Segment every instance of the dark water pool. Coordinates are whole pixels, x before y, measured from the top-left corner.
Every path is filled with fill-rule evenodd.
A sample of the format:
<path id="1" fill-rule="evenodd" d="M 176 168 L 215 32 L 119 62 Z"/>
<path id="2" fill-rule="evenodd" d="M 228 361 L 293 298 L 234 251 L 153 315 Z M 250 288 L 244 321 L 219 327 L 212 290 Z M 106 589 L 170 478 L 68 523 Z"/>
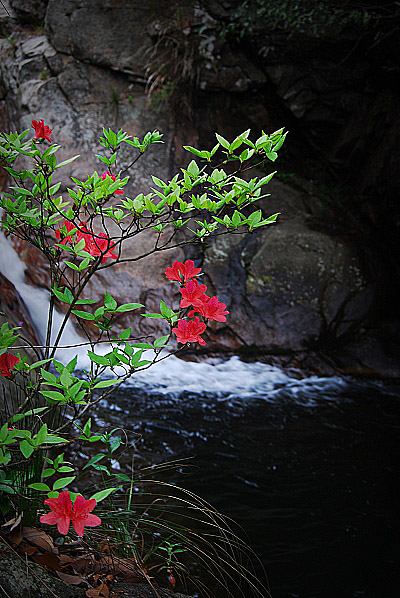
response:
<path id="1" fill-rule="evenodd" d="M 400 595 L 398 563 L 398 483 L 400 406 L 399 387 L 373 382 L 349 381 L 336 384 L 297 385 L 295 390 L 284 383 L 276 384 L 270 396 L 238 398 L 226 393 L 148 393 L 136 388 L 127 388 L 118 392 L 99 409 L 98 418 L 107 424 L 127 426 L 143 435 L 137 449 L 151 455 L 157 461 L 194 456 L 195 472 L 177 483 L 199 494 L 219 510 L 239 523 L 247 535 L 249 542 L 264 564 L 272 598 L 396 598 Z"/>

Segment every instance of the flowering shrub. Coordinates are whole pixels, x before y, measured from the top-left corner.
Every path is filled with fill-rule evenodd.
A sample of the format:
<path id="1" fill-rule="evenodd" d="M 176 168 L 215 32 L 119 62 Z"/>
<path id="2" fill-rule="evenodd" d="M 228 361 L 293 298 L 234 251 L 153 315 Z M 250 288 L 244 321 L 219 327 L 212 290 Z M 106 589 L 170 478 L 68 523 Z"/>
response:
<path id="1" fill-rule="evenodd" d="M 261 209 L 253 209 L 253 203 L 264 197 L 261 190 L 274 174 L 248 180 L 240 177 L 241 173 L 268 160 L 274 161 L 286 135 L 283 130 L 251 140 L 247 130 L 230 142 L 216 133 L 217 143 L 211 151 L 184 146 L 194 159 L 168 182 L 152 176 L 153 185 L 147 195 L 142 192 L 132 198 L 123 191 L 129 180 L 126 170 L 117 169 L 119 153 L 124 144 L 134 152 L 133 165 L 152 145 L 162 143 L 162 135 L 157 131 L 149 132 L 141 139 L 104 128 L 100 143 L 104 151 L 96 157 L 107 170 L 101 173 L 95 172 L 84 180 L 73 177 L 71 186 L 66 193 L 58 194 L 61 183 L 53 180 L 57 170 L 73 161 L 75 156 L 57 164 L 58 145 L 52 143 L 52 129 L 41 120 L 32 120 L 33 139 L 28 138 L 29 130 L 18 133 L 0 133 L 0 160 L 13 183 L 9 190 L 1 195 L 0 204 L 4 211 L 1 228 L 39 250 L 49 265 L 50 301 L 46 334 L 40 351 L 6 322 L 0 328 L 0 372 L 10 386 L 6 405 L 0 402 L 0 510 L 3 516 L 23 516 L 24 524 L 33 524 L 44 501 L 52 510 L 39 518 L 42 523 L 56 526 L 61 535 L 69 534 L 70 522 L 78 536 L 83 536 L 86 527 L 106 525 L 107 517 L 90 514 L 97 503 L 131 495 L 123 487 L 132 488 L 132 480 L 123 474 L 112 472 L 110 463 L 115 451 L 126 441 L 119 431 L 96 433 L 91 428 L 90 410 L 102 399 L 136 373 L 165 358 L 161 352 L 168 347 L 172 333 L 179 344 L 196 343 L 206 345 L 203 336 L 210 321 L 225 322 L 229 312 L 216 296 L 206 296 L 207 286 L 197 280 L 202 271 L 192 260 L 176 261 L 164 271 L 168 281 L 180 283 L 181 300 L 174 309 L 161 300 L 159 313 L 143 313 L 143 317 L 163 319 L 169 333 L 157 338 L 149 337 L 145 342 L 128 327 L 116 335 L 113 323 L 119 315 L 141 309 L 144 305 L 135 302 L 119 305 L 106 288 L 102 302 L 84 296 L 89 280 L 104 268 L 129 261 L 123 251 L 125 242 L 146 231 L 152 232 L 154 243 L 152 252 L 174 249 L 188 243 L 202 243 L 212 235 L 252 231 L 276 221 L 277 214 L 265 218 Z M 78 471 L 64 458 L 64 447 L 77 435 L 81 444 L 102 443 L 104 449 L 85 464 L 98 476 L 100 489 L 86 501 L 80 493 L 72 503 L 70 489 L 76 489 Z M 78 326 L 87 342 L 90 367 L 85 373 L 78 369 L 76 355 L 66 364 L 59 362 L 56 353 L 64 329 L 71 315 L 75 316 Z M 58 330 L 52 332 L 56 300 L 64 305 L 65 313 Z M 110 347 L 106 355 L 95 350 L 104 340 Z M 223 166 L 236 161 L 237 169 L 229 175 Z M 112 524 L 106 529 L 113 534 L 119 525 Z M 146 258 L 150 250 L 134 259 Z M 9 353 L 24 348 L 26 353 Z M 124 512 L 130 512 L 130 498 Z M 30 168 L 25 166 L 26 159 L 32 163 Z"/>

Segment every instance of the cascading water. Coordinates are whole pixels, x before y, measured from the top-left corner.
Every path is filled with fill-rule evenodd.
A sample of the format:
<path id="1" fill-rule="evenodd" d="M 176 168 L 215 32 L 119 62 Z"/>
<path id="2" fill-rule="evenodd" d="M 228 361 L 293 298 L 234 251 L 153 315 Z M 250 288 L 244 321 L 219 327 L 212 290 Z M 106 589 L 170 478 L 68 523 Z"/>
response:
<path id="1" fill-rule="evenodd" d="M 30 312 L 31 318 L 40 336 L 42 343 L 46 337 L 48 312 L 49 308 L 49 292 L 44 289 L 34 287 L 25 282 L 25 272 L 26 266 L 19 257 L 17 253 L 0 230 L 0 272 L 13 284 Z M 60 343 L 62 345 L 78 345 L 82 343 L 83 339 L 75 330 L 73 324 L 69 321 L 64 329 Z M 53 342 L 63 320 L 64 315 L 54 309 L 51 342 Z M 77 352 L 75 349 L 72 355 L 70 350 L 59 349 L 57 353 L 58 360 L 65 361 L 71 358 Z M 85 355 L 85 352 L 82 348 L 79 352 L 83 359 Z"/>
<path id="2" fill-rule="evenodd" d="M 148 454 L 156 462 L 193 456 L 197 474 L 176 481 L 181 485 L 197 493 L 240 524 L 263 562 L 269 578 L 272 598 L 398 598 L 396 557 L 398 545 L 396 502 L 393 498 L 397 480 L 399 413 L 399 388 L 394 384 L 337 377 L 321 378 L 315 376 L 299 379 L 289 376 L 277 368 L 262 363 L 245 363 L 236 358 L 191 364 L 172 356 L 147 370 L 140 372 L 99 406 L 94 418 L 96 426 L 105 428 L 122 426 L 142 436 L 138 446 L 139 454 Z M 16 253 L 0 233 L 0 270 L 15 286 L 29 309 L 34 323 L 44 338 L 49 293 L 24 283 L 24 267 Z M 62 345 L 80 343 L 81 339 L 71 325 L 64 332 Z M 113 464 L 122 470 L 132 461 L 129 455 L 126 464 L 123 459 Z M 69 360 L 75 352 L 58 353 L 60 359 Z M 84 350 L 80 349 L 80 367 L 84 362 Z M 55 327 L 62 316 L 56 313 Z"/>

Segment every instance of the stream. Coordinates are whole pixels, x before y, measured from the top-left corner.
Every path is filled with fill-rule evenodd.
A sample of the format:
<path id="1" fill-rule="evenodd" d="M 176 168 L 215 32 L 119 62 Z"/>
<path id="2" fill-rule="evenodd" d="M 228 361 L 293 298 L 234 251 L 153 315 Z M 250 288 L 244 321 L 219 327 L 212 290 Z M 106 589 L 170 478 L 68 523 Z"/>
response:
<path id="1" fill-rule="evenodd" d="M 398 545 L 397 504 L 394 491 L 398 476 L 399 386 L 375 381 L 359 381 L 354 379 L 309 377 L 301 380 L 289 377 L 277 368 L 261 363 L 244 363 L 235 358 L 219 363 L 188 363 L 171 357 L 115 393 L 109 401 L 103 401 L 97 414 L 98 425 L 123 425 L 141 435 L 137 449 L 151 455 L 156 462 L 193 457 L 194 473 L 176 481 L 197 494 L 242 526 L 242 533 L 263 562 L 273 598 L 394 598 L 398 596 L 396 554 Z"/>

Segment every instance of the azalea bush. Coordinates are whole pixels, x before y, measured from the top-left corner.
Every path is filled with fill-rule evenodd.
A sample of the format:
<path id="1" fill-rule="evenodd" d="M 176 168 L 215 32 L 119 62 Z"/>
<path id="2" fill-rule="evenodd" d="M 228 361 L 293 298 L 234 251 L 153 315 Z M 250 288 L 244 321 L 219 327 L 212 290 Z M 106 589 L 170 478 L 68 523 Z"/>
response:
<path id="1" fill-rule="evenodd" d="M 46 333 L 41 345 L 34 344 L 21 329 L 5 321 L 0 328 L 0 369 L 4 390 L 0 408 L 0 509 L 3 518 L 15 523 L 57 526 L 58 533 L 70 537 L 70 522 L 78 537 L 88 537 L 85 527 L 102 528 L 105 534 L 121 534 L 121 545 L 130 545 L 132 557 L 139 558 L 131 540 L 139 524 L 123 527 L 120 513 L 132 514 L 132 476 L 112 471 L 111 458 L 128 442 L 120 429 L 104 433 L 92 429 L 91 414 L 97 403 L 132 376 L 174 353 L 189 343 L 207 344 L 202 335 L 210 321 L 225 322 L 229 312 L 216 296 L 208 296 L 206 285 L 201 282 L 202 269 L 191 260 L 173 261 L 161 276 L 178 285 L 181 298 L 177 306 L 161 301 L 159 313 L 144 313 L 144 305 L 135 301 L 119 305 L 112 295 L 112 289 L 105 289 L 102 301 L 87 296 L 89 282 L 96 273 L 122 263 L 143 259 L 152 253 L 173 249 L 191 243 L 204 243 L 208 237 L 222 234 L 250 232 L 276 221 L 277 214 L 266 216 L 252 204 L 266 196 L 262 190 L 275 173 L 263 177 L 243 178 L 244 173 L 268 160 L 274 162 L 285 139 L 283 129 L 251 141 L 249 129 L 230 142 L 216 133 L 217 143 L 211 150 L 202 150 L 189 146 L 184 147 L 193 156 L 188 165 L 167 182 L 153 175 L 149 192 L 130 197 L 124 192 L 133 166 L 150 147 L 163 143 L 159 131 L 148 132 L 143 139 L 105 128 L 100 139 L 103 152 L 97 155 L 101 168 L 83 180 L 71 176 L 71 188 L 59 194 L 61 182 L 56 180 L 57 170 L 77 159 L 77 155 L 58 163 L 56 136 L 43 120 L 33 121 L 34 136 L 28 131 L 0 134 L 0 160 L 11 181 L 9 189 L 1 194 L 2 219 L 1 226 L 5 234 L 22 240 L 41 252 L 48 265 L 50 297 Z M 96 478 L 97 488 L 86 498 L 77 492 L 83 488 L 76 469 L 65 457 L 71 443 L 104 447 L 85 464 Z M 163 320 L 167 333 L 159 337 L 139 338 L 130 327 L 116 333 L 114 325 L 119 315 L 141 310 L 143 317 Z M 62 347 L 62 334 L 72 317 L 86 347 L 90 366 L 80 370 L 76 354 L 67 363 L 59 359 L 56 351 Z M 151 550 L 165 555 L 169 576 L 173 578 L 172 563 L 182 540 L 176 526 L 166 527 L 168 539 Z M 124 251 L 124 244 L 147 231 L 153 235 L 153 249 L 131 259 Z M 122 147 L 133 151 L 131 164 L 124 170 L 119 166 Z M 54 330 L 54 316 L 57 305 L 62 312 L 61 324 Z M 102 500 L 106 506 L 101 517 L 92 512 Z M 152 521 L 154 530 L 161 527 L 159 512 Z M 177 546 L 170 538 L 180 537 Z"/>

